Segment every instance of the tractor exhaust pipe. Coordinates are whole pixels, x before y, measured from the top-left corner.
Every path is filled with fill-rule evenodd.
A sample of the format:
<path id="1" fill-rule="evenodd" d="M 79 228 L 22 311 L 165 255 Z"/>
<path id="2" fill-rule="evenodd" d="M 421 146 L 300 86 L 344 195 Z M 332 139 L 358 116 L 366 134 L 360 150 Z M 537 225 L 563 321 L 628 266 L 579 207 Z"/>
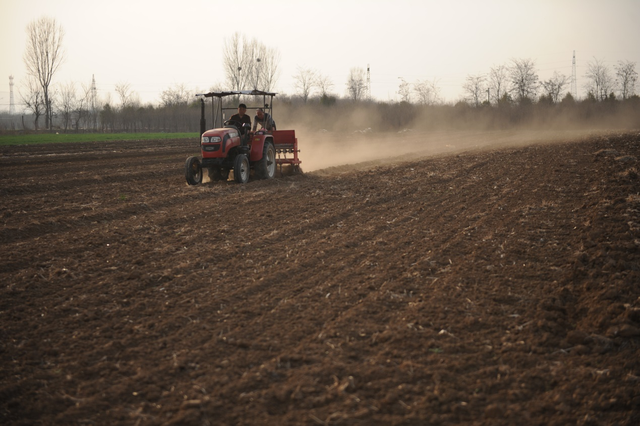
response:
<path id="1" fill-rule="evenodd" d="M 205 105 L 204 98 L 200 98 L 201 104 L 201 109 L 200 128 L 200 137 L 206 131 L 206 127 L 205 110 Z"/>

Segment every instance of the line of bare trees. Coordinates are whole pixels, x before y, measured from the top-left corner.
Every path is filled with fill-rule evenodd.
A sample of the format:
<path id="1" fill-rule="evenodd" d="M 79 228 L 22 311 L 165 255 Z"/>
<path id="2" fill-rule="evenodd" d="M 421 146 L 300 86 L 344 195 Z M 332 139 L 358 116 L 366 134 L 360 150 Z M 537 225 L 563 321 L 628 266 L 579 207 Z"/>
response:
<path id="1" fill-rule="evenodd" d="M 485 102 L 476 107 L 469 102 L 431 104 L 412 102 L 385 102 L 363 101 L 355 103 L 347 97 L 335 97 L 335 102 L 328 106 L 317 94 L 308 97 L 306 103 L 300 95 L 279 95 L 275 110 L 275 115 L 281 128 L 297 128 L 337 130 L 347 132 L 370 128 L 376 131 L 400 131 L 406 129 L 439 130 L 456 129 L 503 129 L 524 127 L 532 128 L 600 127 L 605 128 L 640 128 L 640 97 L 633 95 L 624 100 L 608 97 L 601 102 L 591 96 L 577 101 L 569 94 L 556 103 L 540 101 L 533 103 L 519 103 L 507 100 L 508 94 L 496 104 Z M 97 125 L 93 127 L 90 110 L 73 110 L 69 113 L 75 131 L 123 132 L 193 132 L 199 129 L 200 109 L 198 104 L 188 100 L 190 92 L 184 99 L 179 96 L 179 91 L 174 87 L 163 92 L 164 102 L 159 105 L 144 105 L 134 102 L 123 106 L 119 101 L 101 104 L 97 112 Z M 66 115 L 62 113 L 54 117 L 54 124 L 62 129 Z M 0 129 L 10 130 L 3 118 L 0 114 Z M 227 106 L 235 106 L 233 100 L 229 99 Z"/>
<path id="2" fill-rule="evenodd" d="M 176 84 L 165 89 L 160 95 L 161 101 L 159 105 L 148 104 L 142 105 L 136 92 L 132 91 L 130 84 L 122 82 L 116 84 L 115 90 L 119 99 L 115 102 L 105 102 L 98 111 L 99 121 L 98 130 L 102 132 L 192 132 L 198 128 L 200 109 L 191 91 L 183 84 Z"/>
<path id="3" fill-rule="evenodd" d="M 468 75 L 463 86 L 465 101 L 476 107 L 485 104 L 497 104 L 501 102 L 515 102 L 519 104 L 529 104 L 537 101 L 545 103 L 557 104 L 566 96 L 576 97 L 576 93 L 570 94 L 571 77 L 555 71 L 549 79 L 541 81 L 536 70 L 535 62 L 530 59 L 512 59 L 510 63 L 492 67 L 487 74 Z M 587 65 L 587 71 L 584 77 L 587 82 L 585 86 L 586 98 L 591 100 L 602 101 L 616 98 L 616 92 L 619 99 L 625 100 L 635 95 L 636 86 L 638 79 L 635 63 L 630 61 L 618 61 L 615 67 L 615 75 L 611 70 L 601 59 L 593 58 Z"/>
<path id="4" fill-rule="evenodd" d="M 435 105 L 442 102 L 437 80 L 427 81 L 429 80 L 419 80 L 414 83 L 409 83 L 403 78 L 399 76 L 400 82 L 398 92 L 401 102 L 413 103 L 414 102 L 420 105 Z"/>
<path id="5" fill-rule="evenodd" d="M 79 88 L 75 82 L 70 82 L 51 86 L 49 92 L 50 119 L 47 124 L 46 129 L 67 132 L 93 131 L 98 132 L 191 132 L 198 128 L 199 118 L 199 108 L 196 104 L 193 91 L 183 84 L 173 85 L 162 91 L 159 104 L 142 104 L 137 93 L 133 91 L 129 83 L 120 82 L 115 85 L 116 98 L 112 100 L 109 95 L 106 100 L 98 99 L 93 84 L 81 84 Z M 31 122 L 35 131 L 39 130 L 38 121 L 44 113 L 44 99 L 41 88 L 28 79 L 28 86 L 23 87 L 21 94 L 26 108 L 31 114 Z M 23 121 L 22 126 L 27 129 L 32 128 Z M 5 129 L 17 127 L 13 125 L 3 125 Z"/>
<path id="6" fill-rule="evenodd" d="M 294 76 L 294 85 L 296 92 L 300 96 L 304 103 L 306 103 L 310 97 L 316 94 L 323 100 L 329 99 L 331 91 L 334 85 L 330 78 L 313 69 L 298 67 L 297 73 Z"/>
<path id="7" fill-rule="evenodd" d="M 52 84 L 53 77 L 64 58 L 62 43 L 64 31 L 52 18 L 40 18 L 27 26 L 28 40 L 24 60 L 29 76 L 19 92 L 23 102 L 31 114 L 35 130 L 39 128 L 39 119 L 44 116 L 46 129 L 60 129 L 64 131 L 169 131 L 173 132 L 192 131 L 197 128 L 199 110 L 194 102 L 193 91 L 183 84 L 171 86 L 162 92 L 159 104 L 142 105 L 137 94 L 126 81 L 115 85 L 116 99 L 98 99 L 94 84 Z M 496 106 L 501 108 L 537 104 L 553 105 L 574 100 L 569 90 L 571 78 L 556 71 L 548 80 L 540 80 L 535 63 L 530 59 L 513 59 L 507 63 L 492 67 L 487 73 L 467 76 L 462 88 L 465 95 L 463 103 L 473 107 Z M 254 39 L 249 39 L 238 32 L 225 40 L 223 51 L 223 66 L 226 82 L 225 88 L 236 90 L 258 89 L 268 91 L 273 90 L 280 74 L 280 52 Z M 329 77 L 316 70 L 299 66 L 294 76 L 295 92 L 294 96 L 278 96 L 288 104 L 316 102 L 326 107 L 336 105 L 344 101 L 372 103 L 363 68 L 353 67 L 349 72 L 344 99 L 333 92 L 334 85 Z M 585 78 L 586 102 L 596 102 L 635 99 L 638 76 L 635 62 L 619 60 L 612 71 L 602 60 L 595 58 L 588 63 Z M 420 106 L 444 106 L 437 80 L 418 80 L 412 83 L 400 78 L 398 93 L 401 103 Z"/>

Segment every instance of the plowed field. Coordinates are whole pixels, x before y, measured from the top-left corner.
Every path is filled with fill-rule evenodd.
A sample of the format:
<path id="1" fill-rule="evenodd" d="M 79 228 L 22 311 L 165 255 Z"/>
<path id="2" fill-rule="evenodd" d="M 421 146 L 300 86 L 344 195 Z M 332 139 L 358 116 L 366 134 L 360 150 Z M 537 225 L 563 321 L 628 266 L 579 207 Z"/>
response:
<path id="1" fill-rule="evenodd" d="M 330 136 L 312 145 L 301 138 L 303 167 L 308 173 L 239 185 L 231 181 L 186 186 L 183 160 L 198 150 L 192 141 L 65 144 L 0 148 L 0 424 L 7 425 L 442 425 L 455 424 L 640 425 L 640 132 L 538 138 L 497 132 L 453 138 L 444 135 L 364 136 L 351 142 Z M 342 153 L 339 163 L 323 152 Z M 379 161 L 394 152 L 404 157 Z"/>

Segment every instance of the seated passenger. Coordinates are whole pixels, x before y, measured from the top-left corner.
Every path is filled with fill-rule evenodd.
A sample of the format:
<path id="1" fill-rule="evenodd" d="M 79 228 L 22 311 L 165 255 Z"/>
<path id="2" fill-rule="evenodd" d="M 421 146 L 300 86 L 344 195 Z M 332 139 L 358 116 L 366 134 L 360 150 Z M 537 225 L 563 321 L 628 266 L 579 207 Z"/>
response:
<path id="1" fill-rule="evenodd" d="M 264 112 L 263 108 L 258 108 L 256 115 L 254 120 L 253 131 L 256 131 L 258 123 L 260 124 L 262 129 L 269 131 L 276 130 L 276 126 L 275 121 L 271 118 L 270 114 Z"/>
<path id="2" fill-rule="evenodd" d="M 247 131 L 242 126 L 246 123 L 248 128 L 252 127 L 251 126 L 251 119 L 246 113 L 247 108 L 245 104 L 241 103 L 238 108 L 238 113 L 231 116 L 229 121 L 238 123 L 234 125 L 236 125 L 239 127 L 239 131 L 243 134 Z"/>

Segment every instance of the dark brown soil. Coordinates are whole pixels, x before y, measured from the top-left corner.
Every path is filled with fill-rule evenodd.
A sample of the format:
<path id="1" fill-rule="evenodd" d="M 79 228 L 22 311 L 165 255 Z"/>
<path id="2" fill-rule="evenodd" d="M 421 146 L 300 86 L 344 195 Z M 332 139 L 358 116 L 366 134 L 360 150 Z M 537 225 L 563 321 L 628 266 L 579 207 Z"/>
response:
<path id="1" fill-rule="evenodd" d="M 0 424 L 9 425 L 365 425 L 525 424 L 530 425 L 635 425 L 640 424 L 640 132 L 627 132 L 525 147 L 467 151 L 393 164 L 379 163 L 352 170 L 350 166 L 240 185 L 230 182 L 187 186 L 183 175 L 184 159 L 195 151 L 192 142 L 179 141 L 8 147 L 0 148 Z"/>

